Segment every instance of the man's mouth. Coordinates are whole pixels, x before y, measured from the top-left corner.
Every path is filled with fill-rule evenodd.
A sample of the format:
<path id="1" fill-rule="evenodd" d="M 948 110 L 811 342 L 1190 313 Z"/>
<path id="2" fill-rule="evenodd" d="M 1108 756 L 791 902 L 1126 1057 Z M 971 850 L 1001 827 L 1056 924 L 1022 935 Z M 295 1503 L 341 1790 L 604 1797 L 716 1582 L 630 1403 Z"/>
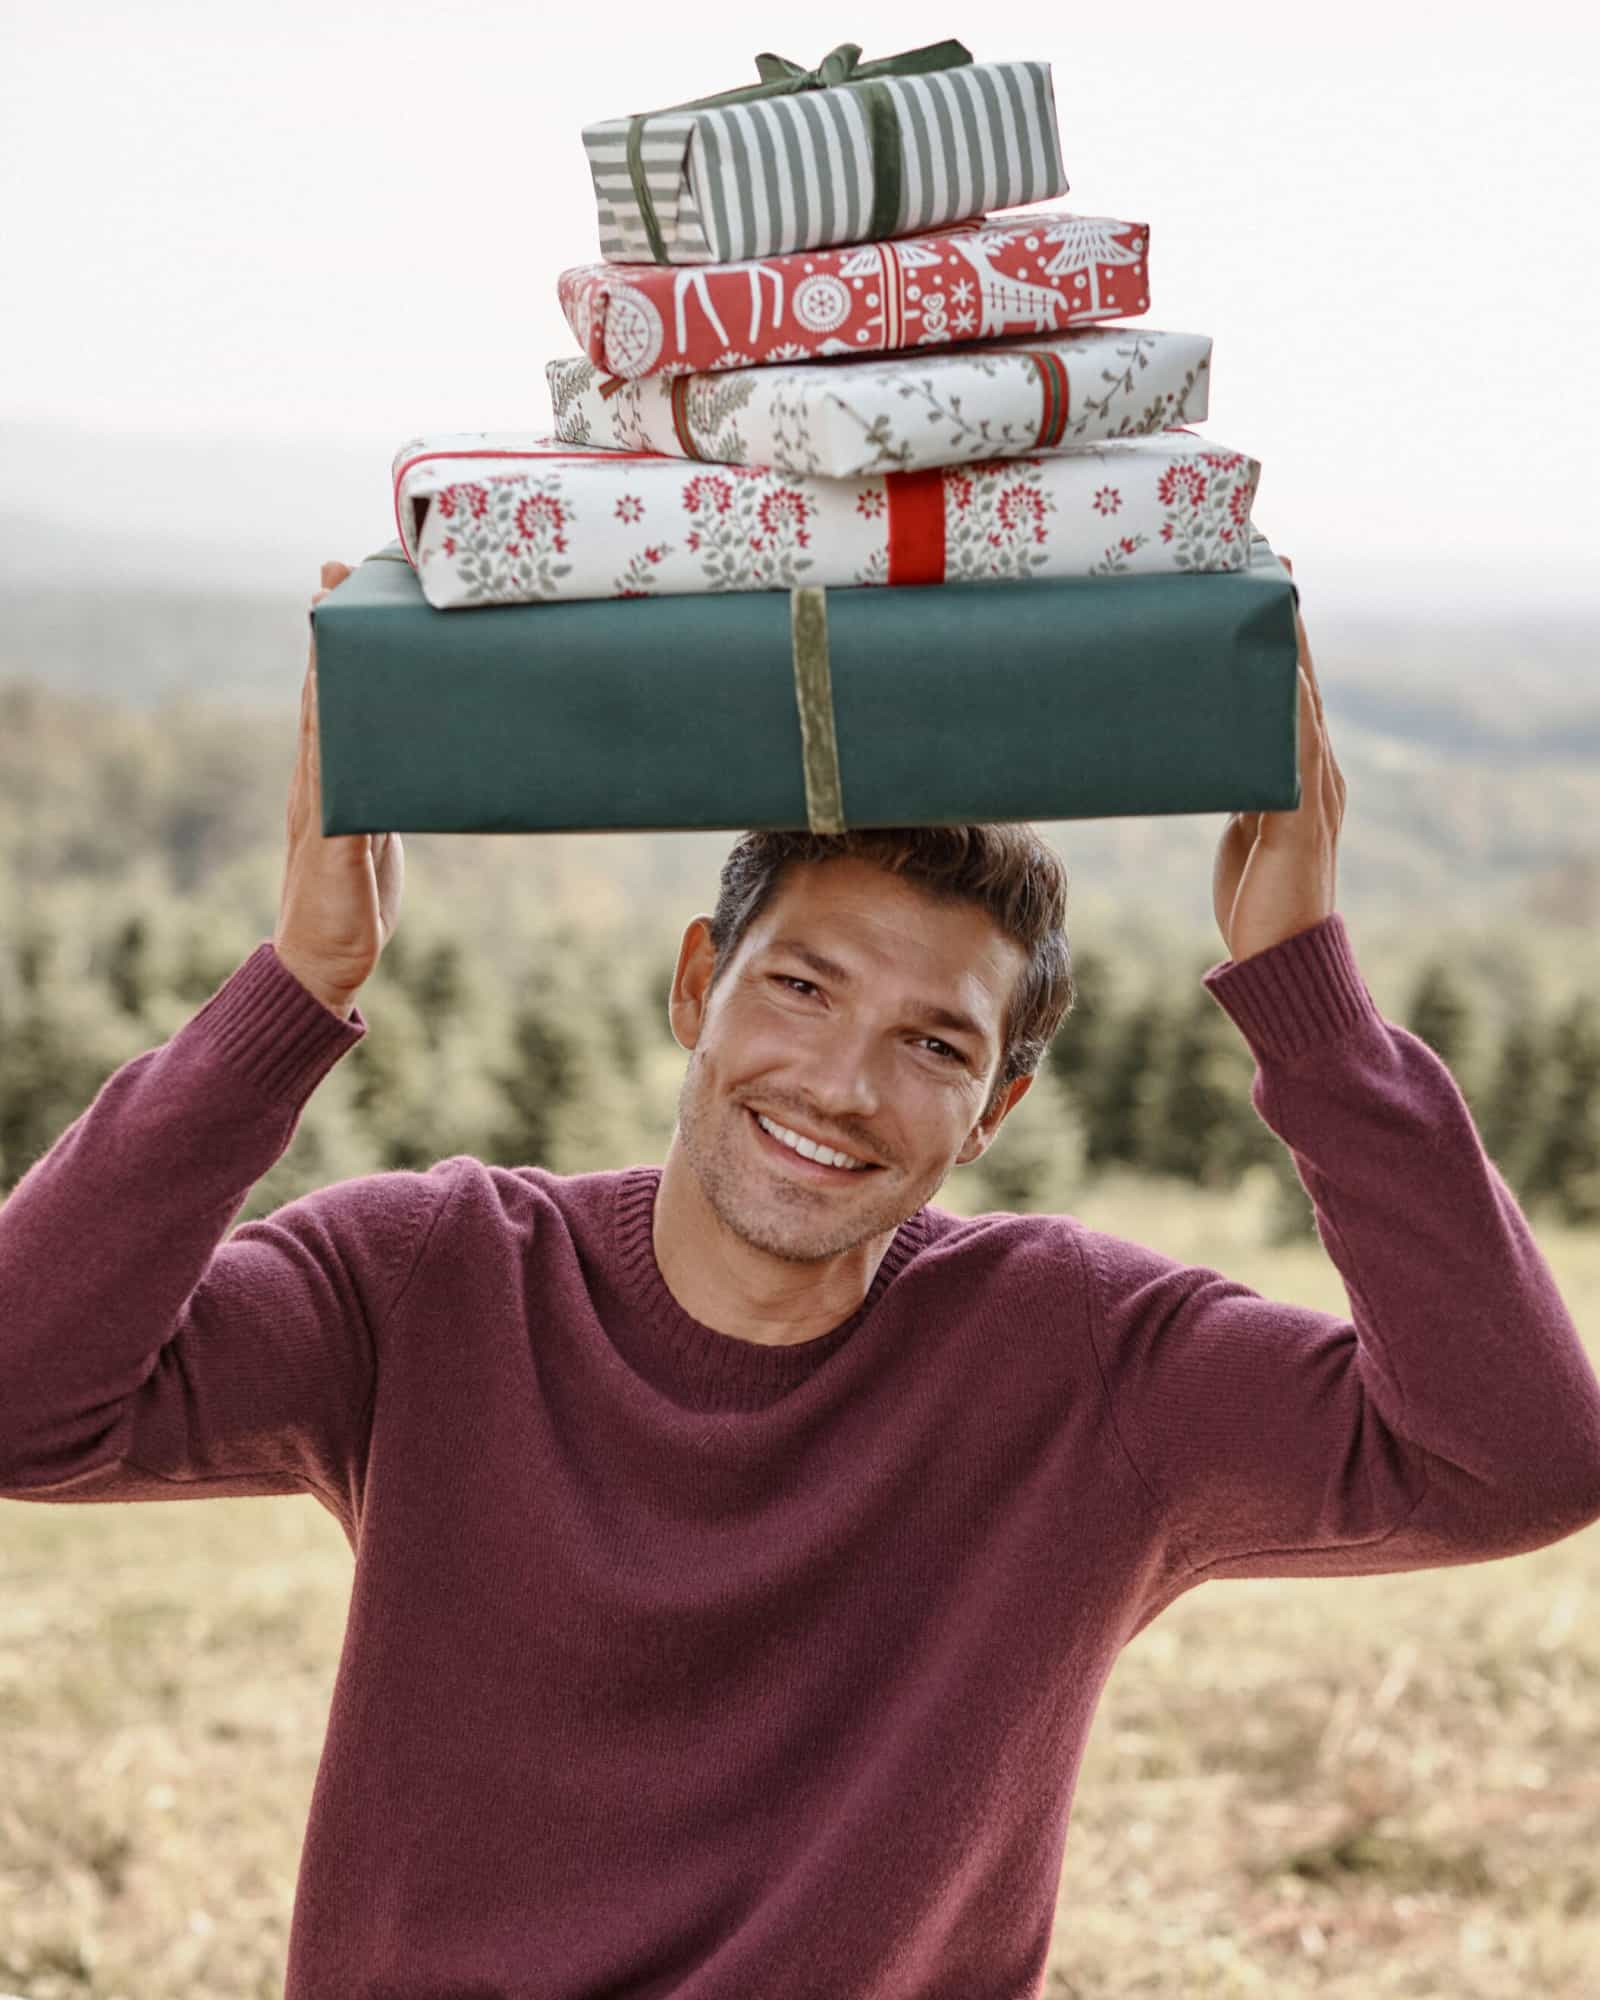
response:
<path id="1" fill-rule="evenodd" d="M 879 1170 L 874 1163 L 838 1164 L 853 1157 L 828 1147 L 821 1147 L 777 1121 L 748 1107 L 757 1142 L 768 1155 L 781 1162 L 792 1171 L 817 1181 L 843 1182 Z"/>

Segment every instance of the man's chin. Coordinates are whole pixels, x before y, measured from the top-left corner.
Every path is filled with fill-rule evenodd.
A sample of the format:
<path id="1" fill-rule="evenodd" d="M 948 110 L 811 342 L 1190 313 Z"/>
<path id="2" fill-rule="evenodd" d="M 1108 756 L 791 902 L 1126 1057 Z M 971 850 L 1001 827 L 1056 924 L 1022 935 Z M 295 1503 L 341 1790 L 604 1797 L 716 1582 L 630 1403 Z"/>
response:
<path id="1" fill-rule="evenodd" d="M 841 1230 L 836 1220 L 831 1227 L 814 1216 L 797 1214 L 779 1199 L 754 1195 L 749 1187 L 724 1186 L 716 1190 L 706 1189 L 712 1208 L 725 1228 L 750 1247 L 787 1261 L 805 1263 L 821 1261 L 850 1246 L 858 1231 Z"/>
<path id="2" fill-rule="evenodd" d="M 719 1218 L 730 1231 L 752 1247 L 787 1262 L 802 1264 L 824 1263 L 871 1243 L 885 1241 L 922 1204 L 920 1198 L 908 1207 L 878 1203 L 856 1215 L 825 1216 L 792 1208 L 778 1189 L 765 1198 L 746 1185 L 706 1191 Z"/>

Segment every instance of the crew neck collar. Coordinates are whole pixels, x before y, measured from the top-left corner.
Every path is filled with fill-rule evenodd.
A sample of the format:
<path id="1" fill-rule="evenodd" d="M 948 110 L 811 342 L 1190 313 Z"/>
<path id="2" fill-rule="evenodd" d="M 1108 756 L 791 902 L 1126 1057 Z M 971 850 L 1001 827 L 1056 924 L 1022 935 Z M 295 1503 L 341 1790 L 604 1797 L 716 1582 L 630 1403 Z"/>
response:
<path id="1" fill-rule="evenodd" d="M 675 1399 L 708 1409 L 758 1408 L 778 1400 L 811 1375 L 852 1338 L 903 1267 L 928 1237 L 928 1214 L 925 1206 L 899 1225 L 860 1304 L 847 1318 L 825 1333 L 798 1343 L 770 1344 L 723 1333 L 700 1322 L 680 1305 L 665 1281 L 653 1248 L 653 1214 L 662 1168 L 651 1166 L 623 1170 L 616 1178 L 613 1201 L 613 1237 L 618 1253 L 620 1290 L 628 1310 L 620 1327 L 606 1329 L 634 1369 Z"/>

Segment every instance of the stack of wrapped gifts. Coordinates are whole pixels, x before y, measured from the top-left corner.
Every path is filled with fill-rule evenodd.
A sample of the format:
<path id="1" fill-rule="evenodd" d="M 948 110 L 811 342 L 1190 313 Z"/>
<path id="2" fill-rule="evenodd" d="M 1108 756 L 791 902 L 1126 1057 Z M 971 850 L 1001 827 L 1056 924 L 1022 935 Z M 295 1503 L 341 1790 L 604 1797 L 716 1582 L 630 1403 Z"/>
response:
<path id="1" fill-rule="evenodd" d="M 1251 521 L 1259 463 L 1190 429 L 1209 415 L 1210 337 L 1132 325 L 1150 306 L 1148 225 L 1049 207 L 1067 191 L 1049 65 L 977 61 L 956 41 L 869 63 L 847 44 L 812 71 L 762 55 L 757 85 L 584 129 L 604 260 L 561 273 L 558 298 L 579 351 L 548 362 L 549 430 L 420 435 L 400 447 L 392 469 L 397 536 L 315 609 L 324 833 L 858 826 L 1293 808 L 1298 802 L 1295 586 Z"/>

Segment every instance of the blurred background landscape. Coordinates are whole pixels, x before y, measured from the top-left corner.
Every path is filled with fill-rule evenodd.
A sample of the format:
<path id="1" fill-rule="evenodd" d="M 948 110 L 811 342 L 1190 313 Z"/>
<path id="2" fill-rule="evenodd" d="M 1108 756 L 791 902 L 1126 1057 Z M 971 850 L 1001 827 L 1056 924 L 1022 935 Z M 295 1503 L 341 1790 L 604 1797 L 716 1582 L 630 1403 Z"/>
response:
<path id="1" fill-rule="evenodd" d="M 979 55 L 1051 61 L 1073 212 L 1149 221 L 1153 327 L 1209 331 L 1216 343 L 1209 437 L 1262 461 L 1256 523 L 1294 563 L 1333 745 L 1349 785 L 1337 900 L 1378 1006 L 1447 1060 L 1591 1350 L 1600 1353 L 1600 643 L 1592 501 L 1600 444 L 1580 334 L 1600 318 L 1590 23 L 1544 2 L 1435 10 L 1361 0 L 1326 18 L 1246 0 L 1215 19 L 1168 0 L 1126 14 L 1018 5 L 988 23 L 877 0 L 838 13 L 708 0 L 684 20 L 483 3 L 464 18 L 414 0 L 289 0 L 247 16 L 185 0 L 59 0 L 0 29 L 0 328 L 0 1202 L 122 1064 L 174 1033 L 274 928 L 310 601 L 325 557 L 355 564 L 394 535 L 388 469 L 398 443 L 427 430 L 548 429 L 543 362 L 571 350 L 554 275 L 596 254 L 581 123 L 734 85 L 761 48 L 810 62 L 848 38 L 872 57 L 956 33 Z M 1600 1542 L 1592 1531 L 1517 1561 L 1339 1582 L 1253 1580 L 1190 1593 L 1124 1650 L 1098 1710 L 1068 1845 L 1046 2000 L 1271 1996 L 1271 2000 L 1591 2000 L 1600 1948 Z M 0 1506 L 0 2000 L 272 2000 L 281 1993 L 289 1907 L 350 1591 L 350 1550 L 320 1507 L 289 1499 L 169 1507 Z M 404 915 L 361 1004 L 371 1031 L 325 1078 L 236 1223 L 340 1178 L 467 1153 L 572 1172 L 663 1158 L 684 1062 L 666 1027 L 665 993 L 684 924 L 711 905 L 728 835 L 406 836 Z M 1289 1154 L 1251 1108 L 1252 1057 L 1199 978 L 1226 955 L 1210 906 L 1218 815 L 1049 823 L 1068 868 L 1077 1001 L 1028 1100 L 938 1198 L 954 1210 L 1056 1209 L 1340 1317 L 1350 1309 Z"/>
<path id="2" fill-rule="evenodd" d="M 111 1061 L 146 1045 L 208 996 L 275 924 L 309 589 L 257 589 L 165 544 L 166 575 L 76 575 L 65 531 L 25 519 L 33 559 L 0 631 L 0 849 L 7 911 L 0 960 L 0 1173 L 9 1187 Z M 1350 790 L 1339 864 L 1339 904 L 1378 1004 L 1451 1063 L 1496 1160 L 1530 1210 L 1573 1224 L 1600 1225 L 1600 717 L 1592 628 L 1572 611 L 1318 601 L 1316 554 L 1296 560 L 1330 733 Z M 293 1150 L 252 1196 L 247 1215 L 339 1173 L 418 1164 L 457 1150 L 571 1170 L 664 1157 L 683 1060 L 666 1027 L 665 996 L 683 925 L 711 903 L 731 834 L 601 834 L 534 837 L 409 835 L 403 922 L 362 1002 L 375 1028 L 310 1103 Z M 1272 1187 L 1266 1233 L 1312 1237 L 1311 1210 L 1287 1155 L 1249 1106 L 1250 1056 L 1198 976 L 1227 955 L 1210 908 L 1210 864 L 1225 814 L 1053 822 L 1044 830 L 1068 863 L 1078 1000 L 1052 1051 L 1049 1080 L 982 1159 L 946 1185 L 956 1208 L 1082 1205 L 1098 1171 L 1133 1168 L 1210 1190 Z M 372 548 L 388 538 L 377 509 L 360 519 Z M 234 477 L 258 476 L 239 447 Z M 344 535 L 344 560 L 370 552 Z M 114 479 L 116 444 L 99 448 Z"/>

